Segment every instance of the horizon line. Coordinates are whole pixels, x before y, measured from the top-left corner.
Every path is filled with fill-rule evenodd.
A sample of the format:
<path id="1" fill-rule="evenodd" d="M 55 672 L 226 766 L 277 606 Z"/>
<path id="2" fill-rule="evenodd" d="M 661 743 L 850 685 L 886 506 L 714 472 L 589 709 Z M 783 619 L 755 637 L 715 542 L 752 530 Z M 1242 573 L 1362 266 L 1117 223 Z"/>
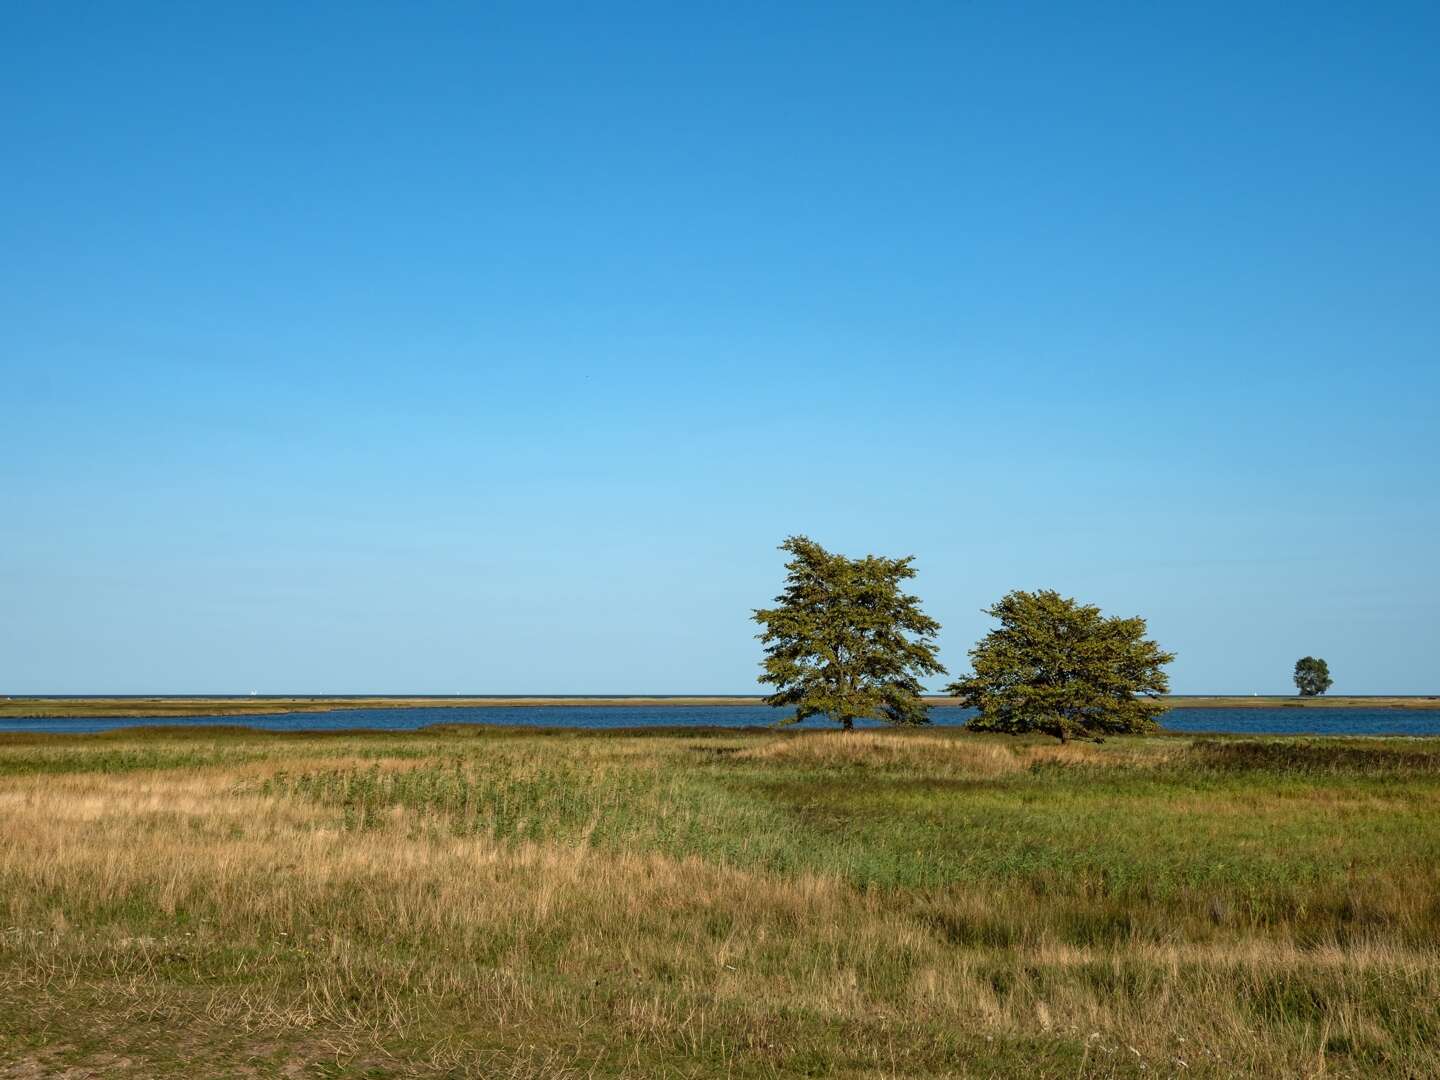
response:
<path id="1" fill-rule="evenodd" d="M 159 698 L 314 699 L 371 698 L 452 699 L 622 699 L 626 698 L 671 699 L 700 698 L 764 698 L 767 694 L 751 691 L 642 692 L 517 692 L 513 693 L 467 692 L 346 691 L 342 692 L 293 691 L 130 691 L 6 691 L 0 698 Z M 1294 691 L 1186 691 L 1167 692 L 1160 697 L 1295 698 L 1302 696 Z M 1330 692 L 1323 697 L 1440 697 L 1440 690 L 1366 690 Z M 954 696 L 943 691 L 924 691 L 921 696 L 929 698 L 950 698 Z"/>

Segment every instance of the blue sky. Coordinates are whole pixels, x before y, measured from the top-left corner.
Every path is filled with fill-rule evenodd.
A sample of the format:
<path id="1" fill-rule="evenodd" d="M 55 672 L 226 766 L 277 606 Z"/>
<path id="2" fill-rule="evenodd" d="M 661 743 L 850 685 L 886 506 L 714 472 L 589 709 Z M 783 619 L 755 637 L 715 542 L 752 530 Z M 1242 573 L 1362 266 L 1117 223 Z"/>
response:
<path id="1" fill-rule="evenodd" d="M 1440 691 L 1440 443 L 1434 418 L 1440 395 L 1440 8 L 1433 4 L 472 5 L 10 4 L 0 19 L 0 692 L 288 691 L 573 692 L 750 691 L 760 656 L 748 615 L 781 585 L 780 539 L 800 531 L 844 552 L 912 553 L 952 672 L 989 623 L 980 610 L 1011 588 L 1052 588 L 1151 621 L 1180 691 L 1286 691 L 1296 656 L 1326 656 L 1340 691 Z"/>

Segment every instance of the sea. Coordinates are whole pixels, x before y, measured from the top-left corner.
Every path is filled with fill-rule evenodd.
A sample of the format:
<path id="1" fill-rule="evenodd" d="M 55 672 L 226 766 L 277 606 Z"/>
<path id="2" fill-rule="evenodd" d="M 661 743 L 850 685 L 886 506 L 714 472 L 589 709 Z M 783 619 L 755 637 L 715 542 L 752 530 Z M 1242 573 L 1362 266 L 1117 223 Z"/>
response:
<path id="1" fill-rule="evenodd" d="M 667 728 L 763 728 L 782 725 L 794 713 L 761 705 L 556 705 L 534 706 L 342 708 L 323 712 L 288 712 L 245 716 L 0 718 L 0 732 L 96 733 L 120 728 L 215 725 L 240 726 L 269 731 L 329 731 L 352 730 L 411 731 L 439 724 L 479 724 L 495 726 L 580 729 Z M 1161 717 L 1161 728 L 1174 732 L 1285 735 L 1345 735 L 1440 736 L 1440 709 L 1393 707 L 1307 707 L 1278 705 L 1237 708 L 1178 708 Z M 961 727 L 976 713 L 959 707 L 931 707 L 930 718 L 936 727 Z M 834 726 L 814 717 L 802 726 L 816 729 Z"/>

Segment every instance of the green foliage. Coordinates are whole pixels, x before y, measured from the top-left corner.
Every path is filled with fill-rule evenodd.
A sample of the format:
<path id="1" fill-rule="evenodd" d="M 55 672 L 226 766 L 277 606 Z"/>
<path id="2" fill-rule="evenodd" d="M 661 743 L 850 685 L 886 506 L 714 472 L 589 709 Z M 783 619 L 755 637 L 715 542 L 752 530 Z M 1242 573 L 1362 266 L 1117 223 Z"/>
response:
<path id="1" fill-rule="evenodd" d="M 826 716 L 850 730 L 856 718 L 871 718 L 899 725 L 921 725 L 929 722 L 919 677 L 944 673 L 933 640 L 941 627 L 921 611 L 918 598 L 902 591 L 901 583 L 915 576 L 912 557 L 893 559 L 870 555 L 858 560 L 831 553 L 803 535 L 788 538 L 780 549 L 789 552 L 786 585 L 774 608 L 756 610 L 753 617 L 764 628 L 758 636 L 767 649 L 760 680 L 777 688 L 764 700 L 771 706 L 796 706 L 795 723 L 817 715 Z"/>
<path id="2" fill-rule="evenodd" d="M 1175 658 L 1146 637 L 1144 618 L 1105 617 L 1095 605 L 1082 605 L 1049 589 L 1033 593 L 1014 590 L 986 612 L 1002 622 L 970 651 L 974 673 L 948 686 L 948 691 L 981 713 L 967 724 L 971 729 L 1012 734 L 1040 732 L 1065 742 L 1073 738 L 1101 740 L 1105 735 L 1152 731 L 1165 707 L 1155 698 L 1169 689 L 1163 667 Z"/>
<path id="3" fill-rule="evenodd" d="M 1301 696 L 1308 697 L 1323 695 L 1333 684 L 1326 660 L 1307 656 L 1296 661 L 1293 678 Z"/>

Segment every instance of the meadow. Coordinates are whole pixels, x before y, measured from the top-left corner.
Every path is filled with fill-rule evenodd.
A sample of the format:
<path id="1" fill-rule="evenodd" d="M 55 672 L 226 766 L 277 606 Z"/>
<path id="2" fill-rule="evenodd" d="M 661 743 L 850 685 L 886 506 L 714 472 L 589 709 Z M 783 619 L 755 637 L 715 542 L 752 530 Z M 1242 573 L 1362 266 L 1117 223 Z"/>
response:
<path id="1" fill-rule="evenodd" d="M 0 736 L 0 1077 L 278 1076 L 390 1077 L 1430 1076 L 1440 1069 L 1440 740 L 1149 737 L 1070 746 L 962 732 L 570 731 L 438 726 L 416 733 L 268 734 L 234 728 L 136 730 L 92 736 Z"/>

